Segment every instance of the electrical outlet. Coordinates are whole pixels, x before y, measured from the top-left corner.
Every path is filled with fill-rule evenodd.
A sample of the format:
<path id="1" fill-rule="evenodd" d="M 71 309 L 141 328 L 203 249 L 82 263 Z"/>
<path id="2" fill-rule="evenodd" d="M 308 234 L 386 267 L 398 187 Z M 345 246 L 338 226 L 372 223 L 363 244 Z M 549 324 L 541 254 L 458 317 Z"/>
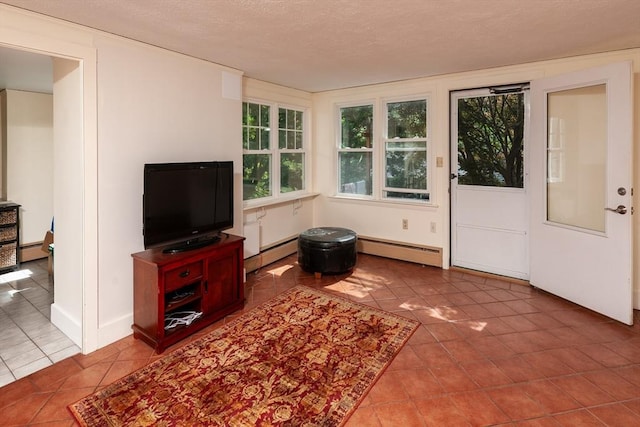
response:
<path id="1" fill-rule="evenodd" d="M 430 225 L 430 229 L 431 233 L 436 233 L 436 224 L 435 222 L 431 222 Z"/>
<path id="2" fill-rule="evenodd" d="M 402 229 L 407 230 L 408 228 L 408 219 L 402 219 Z"/>

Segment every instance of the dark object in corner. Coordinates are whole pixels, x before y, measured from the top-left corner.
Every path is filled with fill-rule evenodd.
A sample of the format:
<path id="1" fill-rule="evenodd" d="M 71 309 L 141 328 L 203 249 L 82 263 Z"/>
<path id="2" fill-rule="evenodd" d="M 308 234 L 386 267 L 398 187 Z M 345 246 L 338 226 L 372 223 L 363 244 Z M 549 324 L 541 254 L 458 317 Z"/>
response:
<path id="1" fill-rule="evenodd" d="M 354 267 L 357 259 L 357 253 L 356 248 L 357 236 L 355 232 L 346 228 L 330 227 L 322 227 L 318 228 L 311 228 L 299 234 L 298 241 L 298 262 L 302 269 L 308 272 L 315 273 L 316 277 L 326 273 L 335 274 L 347 272 Z"/>

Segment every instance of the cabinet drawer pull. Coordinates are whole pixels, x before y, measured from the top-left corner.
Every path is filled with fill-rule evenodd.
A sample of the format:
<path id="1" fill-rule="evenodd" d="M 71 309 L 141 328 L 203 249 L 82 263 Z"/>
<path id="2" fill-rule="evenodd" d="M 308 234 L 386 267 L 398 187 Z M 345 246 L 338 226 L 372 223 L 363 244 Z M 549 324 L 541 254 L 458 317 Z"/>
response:
<path id="1" fill-rule="evenodd" d="M 185 278 L 189 276 L 190 274 L 190 270 L 188 269 L 180 273 L 179 274 L 179 275 L 181 278 Z"/>

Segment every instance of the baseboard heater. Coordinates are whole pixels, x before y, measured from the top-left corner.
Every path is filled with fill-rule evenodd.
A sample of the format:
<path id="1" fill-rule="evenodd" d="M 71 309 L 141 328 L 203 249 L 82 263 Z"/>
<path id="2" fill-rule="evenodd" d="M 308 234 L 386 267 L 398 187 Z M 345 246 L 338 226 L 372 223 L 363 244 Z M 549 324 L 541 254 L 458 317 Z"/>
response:
<path id="1" fill-rule="evenodd" d="M 442 267 L 442 249 L 428 246 L 412 244 L 358 235 L 358 251 L 367 254 L 374 255 L 432 266 Z"/>
<path id="2" fill-rule="evenodd" d="M 297 252 L 297 236 L 293 236 L 268 247 L 261 249 L 259 254 L 248 258 L 244 260 L 244 265 L 246 272 L 252 272 L 264 266 L 279 260 Z"/>
<path id="3" fill-rule="evenodd" d="M 358 236 L 357 248 L 358 252 L 427 265 L 442 267 L 442 249 L 440 248 L 412 244 L 363 236 Z M 295 236 L 270 246 L 261 250 L 259 254 L 243 260 L 246 272 L 252 272 L 264 266 L 279 260 L 297 252 L 297 236 Z"/>

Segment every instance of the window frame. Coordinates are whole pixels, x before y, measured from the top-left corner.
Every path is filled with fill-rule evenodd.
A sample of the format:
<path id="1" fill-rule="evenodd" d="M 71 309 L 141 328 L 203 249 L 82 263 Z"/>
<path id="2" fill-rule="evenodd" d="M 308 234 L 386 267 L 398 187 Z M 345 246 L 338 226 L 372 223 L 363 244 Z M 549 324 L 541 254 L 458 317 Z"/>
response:
<path id="1" fill-rule="evenodd" d="M 273 107 L 269 103 L 257 100 L 253 101 L 242 101 L 242 115 L 243 115 L 241 123 L 242 131 L 242 164 L 243 196 L 243 203 L 258 200 L 270 199 L 275 193 L 273 185 L 273 167 L 274 161 L 272 128 L 273 118 Z M 244 161 L 246 155 L 266 155 L 270 156 L 269 167 L 269 185 L 270 195 L 268 196 L 246 200 L 244 198 Z M 244 135 L 245 131 L 244 118 L 245 110 L 244 105 L 245 103 L 258 105 L 260 107 L 265 106 L 269 107 L 269 148 L 247 149 L 244 146 Z M 255 127 L 260 129 L 263 127 L 257 126 Z"/>
<path id="2" fill-rule="evenodd" d="M 355 101 L 336 103 L 334 115 L 335 131 L 335 154 L 334 158 L 335 174 L 334 197 L 342 199 L 359 200 L 398 204 L 407 204 L 417 206 L 435 206 L 435 186 L 433 182 L 436 155 L 433 148 L 431 111 L 432 101 L 430 92 L 395 97 L 383 97 L 372 99 L 362 99 Z M 391 187 L 386 187 L 386 143 L 395 139 L 388 139 L 388 104 L 401 102 L 426 101 L 426 137 L 417 140 L 425 140 L 426 160 L 426 190 L 414 190 Z M 352 152 L 357 151 L 372 151 L 372 188 L 371 195 L 361 195 L 353 193 L 342 192 L 340 186 L 340 152 Z M 341 123 L 341 112 L 343 108 L 363 106 L 373 106 L 372 143 L 372 148 L 367 150 L 361 149 L 341 149 L 342 128 Z M 384 194 L 390 191 L 395 192 L 424 193 L 428 194 L 428 199 L 420 199 L 389 197 Z M 413 141 L 413 138 L 406 138 L 401 141 Z"/>
<path id="3" fill-rule="evenodd" d="M 277 110 L 274 112 L 278 118 L 277 123 L 277 134 L 275 135 L 277 156 L 278 179 L 277 194 L 280 197 L 294 196 L 299 194 L 303 194 L 308 192 L 309 183 L 307 171 L 308 159 L 307 160 L 308 152 L 307 145 L 308 143 L 307 130 L 309 126 L 307 125 L 308 115 L 306 109 L 295 107 L 280 103 L 275 105 Z M 298 131 L 294 129 L 284 128 L 280 128 L 280 124 L 279 119 L 280 109 L 284 109 L 288 111 L 293 111 L 302 113 L 302 128 L 300 132 L 302 139 L 302 148 L 280 148 L 280 130 L 291 131 Z M 302 166 L 303 168 L 303 188 L 298 190 L 282 192 L 281 172 L 282 164 L 282 154 L 302 154 L 303 158 Z"/>
<path id="4" fill-rule="evenodd" d="M 368 100 L 336 104 L 335 113 L 336 127 L 335 146 L 336 150 L 335 159 L 335 169 L 336 183 L 335 190 L 338 197 L 369 200 L 375 200 L 376 183 L 378 171 L 376 149 L 377 143 L 376 138 L 378 126 L 378 108 L 376 100 Z M 345 192 L 341 191 L 340 177 L 341 171 L 340 167 L 341 153 L 356 153 L 358 152 L 371 153 L 371 163 L 372 167 L 371 176 L 371 181 L 372 189 L 371 194 L 361 194 Z M 363 107 L 367 106 L 372 106 L 372 128 L 371 148 L 342 148 L 342 128 L 341 124 L 342 116 L 342 109 L 356 107 Z"/>
<path id="5" fill-rule="evenodd" d="M 382 105 L 381 112 L 383 119 L 383 129 L 380 137 L 381 153 L 380 157 L 381 165 L 380 172 L 381 178 L 379 185 L 380 191 L 380 198 L 387 201 L 404 203 L 429 204 L 433 204 L 432 199 L 432 187 L 431 180 L 432 160 L 433 156 L 430 155 L 431 141 L 430 103 L 429 96 L 425 94 L 380 99 Z M 424 141 L 425 145 L 424 148 L 426 160 L 426 169 L 425 173 L 426 185 L 426 189 L 409 189 L 397 187 L 390 187 L 386 185 L 387 155 L 387 142 L 411 142 L 413 141 Z M 389 131 L 388 127 L 389 123 L 388 105 L 415 101 L 424 101 L 426 110 L 425 125 L 425 137 L 417 138 L 389 138 Z M 413 194 L 426 194 L 429 199 L 418 199 L 390 197 L 385 194 L 391 192 Z M 423 151 L 421 150 L 410 150 L 413 151 Z"/>
<path id="6" fill-rule="evenodd" d="M 243 208 L 249 208 L 258 207 L 282 201 L 307 197 L 310 192 L 310 178 L 311 174 L 310 167 L 310 108 L 303 106 L 255 98 L 243 98 L 243 115 L 245 103 L 269 106 L 269 150 L 246 150 L 242 144 L 243 171 L 241 175 L 244 179 L 244 156 L 250 154 L 270 154 L 271 158 L 269 172 L 271 195 L 252 199 L 245 200 L 243 190 Z M 280 148 L 279 139 L 280 128 L 279 123 L 279 111 L 281 109 L 297 111 L 302 113 L 302 149 L 296 149 Z M 303 189 L 283 193 L 281 182 L 281 156 L 283 154 L 303 154 Z"/>

